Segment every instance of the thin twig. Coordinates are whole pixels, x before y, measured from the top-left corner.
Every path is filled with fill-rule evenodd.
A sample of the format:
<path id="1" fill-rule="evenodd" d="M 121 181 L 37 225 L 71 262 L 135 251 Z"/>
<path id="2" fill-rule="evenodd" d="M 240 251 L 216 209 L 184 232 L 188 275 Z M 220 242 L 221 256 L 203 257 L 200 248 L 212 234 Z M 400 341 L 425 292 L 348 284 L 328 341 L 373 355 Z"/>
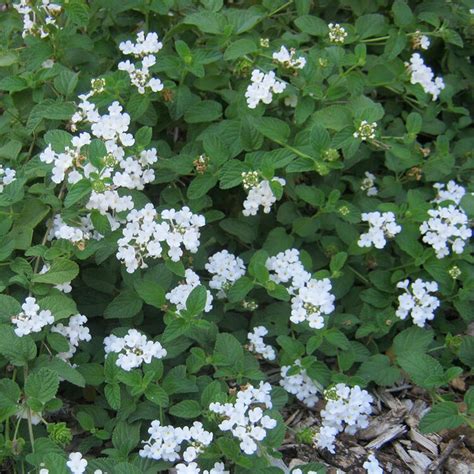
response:
<path id="1" fill-rule="evenodd" d="M 449 456 L 463 441 L 465 435 L 461 435 L 456 439 L 452 439 L 448 444 L 448 445 L 438 458 L 435 460 L 428 466 L 427 471 L 429 473 L 434 472 L 440 468 L 446 461 Z"/>

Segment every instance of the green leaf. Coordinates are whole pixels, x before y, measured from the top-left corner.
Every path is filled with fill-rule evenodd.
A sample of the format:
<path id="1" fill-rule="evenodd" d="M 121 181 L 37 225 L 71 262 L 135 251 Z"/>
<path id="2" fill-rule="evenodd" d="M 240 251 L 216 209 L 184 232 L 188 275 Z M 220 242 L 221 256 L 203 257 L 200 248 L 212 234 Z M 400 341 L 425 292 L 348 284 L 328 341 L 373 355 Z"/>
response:
<path id="1" fill-rule="evenodd" d="M 59 258 L 54 260 L 50 268 L 46 273 L 40 274 L 35 275 L 32 279 L 33 282 L 40 283 L 46 283 L 55 285 L 69 282 L 73 280 L 79 273 L 79 266 L 74 262 L 70 260 L 63 258 Z"/>
<path id="2" fill-rule="evenodd" d="M 158 284 L 152 281 L 148 280 L 143 280 L 135 282 L 134 287 L 139 296 L 143 299 L 145 303 L 153 306 L 159 309 L 164 305 L 166 301 L 165 296 L 165 292 L 163 288 Z"/>
<path id="3" fill-rule="evenodd" d="M 75 73 L 67 69 L 63 69 L 59 74 L 54 80 L 54 85 L 57 91 L 67 97 L 73 93 L 77 85 L 79 73 Z"/>
<path id="4" fill-rule="evenodd" d="M 332 273 L 338 272 L 339 271 L 343 268 L 346 261 L 349 255 L 345 252 L 339 252 L 331 258 L 330 265 L 330 269 Z"/>
<path id="5" fill-rule="evenodd" d="M 443 369 L 440 363 L 435 359 L 429 355 L 418 352 L 410 352 L 397 356 L 397 361 L 401 368 L 409 375 L 413 382 L 423 388 L 433 388 L 442 384 L 437 381 L 443 376 Z"/>
<path id="6" fill-rule="evenodd" d="M 169 410 L 170 414 L 177 417 L 187 419 L 196 419 L 201 413 L 201 409 L 200 405 L 197 401 L 193 400 L 183 400 L 175 405 L 171 406 Z"/>
<path id="7" fill-rule="evenodd" d="M 242 344 L 233 336 L 227 333 L 221 333 L 217 335 L 213 356 L 215 365 L 226 365 L 231 366 L 242 360 L 244 355 Z"/>
<path id="8" fill-rule="evenodd" d="M 320 18 L 313 16 L 308 15 L 304 15 L 297 18 L 294 22 L 299 29 L 304 32 L 314 36 L 324 36 L 328 35 L 329 30 L 326 22 Z"/>
<path id="9" fill-rule="evenodd" d="M 152 128 L 147 126 L 143 127 L 142 127 L 136 132 L 135 137 L 135 144 L 140 147 L 145 148 L 150 144 L 152 137 Z"/>
<path id="10" fill-rule="evenodd" d="M 286 142 L 289 137 L 291 132 L 290 128 L 287 123 L 279 119 L 271 117 L 263 117 L 259 118 L 254 118 L 253 123 L 256 129 L 265 136 L 270 139 L 279 143 Z"/>
<path id="11" fill-rule="evenodd" d="M 187 190 L 187 197 L 190 199 L 198 199 L 205 195 L 211 189 L 216 185 L 217 181 L 216 177 L 208 173 L 196 176 L 190 184 Z"/>
<path id="12" fill-rule="evenodd" d="M 136 292 L 132 290 L 123 290 L 113 301 L 109 303 L 105 310 L 104 315 L 105 319 L 118 318 L 116 319 L 130 318 L 136 315 L 141 309 L 143 304 L 142 300 Z"/>
<path id="13" fill-rule="evenodd" d="M 409 25 L 415 21 L 415 18 L 410 8 L 407 3 L 403 0 L 396 0 L 392 6 L 392 10 L 394 17 L 395 24 L 400 27 L 405 27 Z"/>
<path id="14" fill-rule="evenodd" d="M 39 401 L 44 404 L 54 398 L 59 388 L 59 377 L 55 372 L 47 368 L 42 368 L 37 371 L 29 375 L 25 383 L 25 393 L 27 396 Z"/>
<path id="15" fill-rule="evenodd" d="M 73 299 L 63 294 L 56 294 L 47 296 L 38 301 L 38 303 L 41 309 L 50 310 L 56 321 L 66 318 L 74 314 L 77 314 L 78 312 L 76 304 Z"/>
<path id="16" fill-rule="evenodd" d="M 259 49 L 255 41 L 248 39 L 239 39 L 239 40 L 232 42 L 227 48 L 224 54 L 224 60 L 229 61 L 240 58 L 245 55 L 256 51 Z"/>
<path id="17" fill-rule="evenodd" d="M 151 384 L 146 388 L 145 393 L 145 397 L 153 403 L 161 407 L 167 407 L 169 404 L 169 399 L 168 395 L 165 390 L 161 387 L 155 384 Z"/>
<path id="18" fill-rule="evenodd" d="M 460 346 L 458 355 L 460 360 L 469 367 L 474 368 L 474 336 L 463 336 L 462 341 L 461 346 Z"/>
<path id="19" fill-rule="evenodd" d="M 115 410 L 119 410 L 121 406 L 121 398 L 120 385 L 117 383 L 107 383 L 104 388 L 104 392 L 108 403 L 111 408 Z"/>
<path id="20" fill-rule="evenodd" d="M 299 341 L 288 336 L 281 335 L 277 337 L 277 342 L 284 350 L 290 358 L 294 360 L 299 359 L 303 354 L 304 356 L 305 349 L 304 345 Z"/>
<path id="21" fill-rule="evenodd" d="M 31 336 L 17 337 L 13 329 L 10 325 L 0 325 L 0 352 L 12 365 L 21 366 L 27 365 L 28 361 L 33 359 L 36 357 L 37 351 L 36 345 Z"/>
<path id="22" fill-rule="evenodd" d="M 186 309 L 191 315 L 196 316 L 203 312 L 205 308 L 207 299 L 207 291 L 205 287 L 201 285 L 199 285 L 192 290 L 188 297 L 186 301 Z"/>
<path id="23" fill-rule="evenodd" d="M 243 300 L 252 289 L 253 287 L 253 282 L 249 277 L 243 276 L 237 280 L 227 292 L 227 297 L 231 303 L 235 303 Z"/>
<path id="24" fill-rule="evenodd" d="M 44 136 L 45 143 L 51 144 L 53 150 L 59 153 L 64 151 L 66 147 L 71 146 L 72 139 L 72 135 L 62 130 L 48 130 Z"/>
<path id="25" fill-rule="evenodd" d="M 19 386 L 12 380 L 7 378 L 0 379 L 0 421 L 2 422 L 12 416 L 18 412 L 18 404 L 21 394 Z"/>
<path id="26" fill-rule="evenodd" d="M 368 382 L 374 381 L 377 385 L 386 386 L 391 386 L 399 380 L 401 376 L 400 370 L 390 364 L 390 359 L 386 356 L 382 354 L 377 354 L 370 357 L 367 361 L 363 362 L 358 371 L 357 375 L 364 378 Z"/>
<path id="27" fill-rule="evenodd" d="M 68 192 L 64 202 L 65 207 L 68 208 L 77 202 L 89 195 L 92 189 L 90 180 L 86 179 L 83 179 L 72 185 Z"/>
<path id="28" fill-rule="evenodd" d="M 21 306 L 19 302 L 14 298 L 8 295 L 0 294 L 0 322 L 6 323 L 10 322 L 12 316 L 19 314 L 21 310 Z"/>
<path id="29" fill-rule="evenodd" d="M 126 456 L 137 446 L 140 441 L 140 424 L 137 423 L 131 424 L 124 421 L 119 421 L 115 427 L 112 436 L 112 443 L 115 448 L 120 452 L 122 456 Z"/>
<path id="30" fill-rule="evenodd" d="M 433 340 L 433 331 L 413 326 L 400 332 L 394 339 L 393 346 L 395 352 L 398 357 L 408 353 L 424 353 L 432 342 Z"/>
<path id="31" fill-rule="evenodd" d="M 341 349 L 346 350 L 350 349 L 350 343 L 346 335 L 336 328 L 328 329 L 324 334 L 324 338 L 331 344 Z"/>
<path id="32" fill-rule="evenodd" d="M 3 51 L 5 52 L 0 52 L 0 67 L 8 67 L 18 62 L 18 55 L 13 52 Z"/>
<path id="33" fill-rule="evenodd" d="M 433 406 L 433 407 L 420 421 L 419 428 L 422 433 L 426 433 L 437 432 L 446 429 L 452 429 L 456 428 L 464 423 L 464 419 L 459 413 L 457 405 L 453 402 L 443 402 Z"/>
<path id="34" fill-rule="evenodd" d="M 222 107 L 220 103 L 215 101 L 208 100 L 204 100 L 190 107 L 185 113 L 184 118 L 187 123 L 196 123 L 211 122 L 216 120 L 220 118 L 222 114 Z"/>
<path id="35" fill-rule="evenodd" d="M 44 367 L 49 369 L 53 371 L 57 374 L 59 378 L 79 387 L 85 387 L 86 383 L 84 376 L 75 368 L 61 359 L 57 357 L 50 357 L 46 355 L 40 355 L 35 361 L 35 367 Z"/>

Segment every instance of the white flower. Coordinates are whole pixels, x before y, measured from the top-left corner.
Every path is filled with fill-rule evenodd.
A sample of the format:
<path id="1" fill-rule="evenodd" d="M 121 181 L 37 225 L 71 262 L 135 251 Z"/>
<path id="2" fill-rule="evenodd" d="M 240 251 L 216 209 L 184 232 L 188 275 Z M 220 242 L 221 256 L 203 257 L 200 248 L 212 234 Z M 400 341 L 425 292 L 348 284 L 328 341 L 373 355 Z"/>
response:
<path id="1" fill-rule="evenodd" d="M 286 181 L 281 178 L 275 177 L 270 181 L 264 179 L 253 186 L 249 186 L 244 180 L 244 189 L 246 184 L 248 194 L 246 199 L 243 204 L 244 209 L 242 210 L 244 216 L 253 216 L 257 214 L 260 207 L 263 207 L 263 212 L 267 214 L 270 213 L 272 205 L 277 201 L 270 184 L 271 182 L 275 182 L 282 186 L 286 185 Z"/>
<path id="2" fill-rule="evenodd" d="M 264 73 L 258 69 L 254 69 L 251 76 L 251 83 L 248 87 L 245 94 L 248 107 L 252 109 L 256 108 L 260 101 L 266 104 L 270 104 L 273 98 L 273 94 L 280 94 L 287 88 L 285 83 L 277 79 L 274 72 Z"/>
<path id="3" fill-rule="evenodd" d="M 218 298 L 224 298 L 227 290 L 232 286 L 232 284 L 244 275 L 246 270 L 243 260 L 230 253 L 226 250 L 222 250 L 209 257 L 208 261 L 205 266 L 206 270 L 213 275 L 211 280 L 209 283 L 210 288 L 218 290 L 217 294 Z"/>
<path id="4" fill-rule="evenodd" d="M 132 273 L 139 268 L 147 268 L 145 258 L 160 258 L 164 250 L 161 243 L 166 243 L 168 247 L 167 254 L 174 261 L 178 261 L 183 254 L 183 249 L 196 253 L 199 247 L 200 229 L 206 223 L 203 216 L 192 213 L 187 206 L 178 211 L 171 209 L 165 210 L 158 214 L 152 204 L 148 204 L 141 210 L 134 209 L 127 215 L 127 223 L 123 231 L 123 237 L 118 240 L 118 247 L 117 258 L 125 264 L 128 272 Z"/>
<path id="5" fill-rule="evenodd" d="M 281 64 L 286 68 L 291 69 L 303 69 L 306 64 L 306 59 L 302 56 L 295 58 L 296 50 L 292 48 L 292 49 L 288 50 L 285 46 L 281 46 L 280 50 L 278 52 L 274 52 L 272 56 L 273 60 Z"/>
<path id="6" fill-rule="evenodd" d="M 187 443 L 187 447 L 183 454 L 184 459 L 191 467 L 198 466 L 194 461 L 203 451 L 206 447 L 210 445 L 213 439 L 213 433 L 204 430 L 202 423 L 195 421 L 191 427 L 176 428 L 170 425 L 164 426 L 157 420 L 153 420 L 148 431 L 150 436 L 148 440 L 144 441 L 145 445 L 139 453 L 140 457 L 173 462 L 181 458 L 182 443 Z M 181 464 L 183 470 L 187 464 Z"/>
<path id="7" fill-rule="evenodd" d="M 369 474 L 383 474 L 383 470 L 380 466 L 378 461 L 375 456 L 376 455 L 370 454 L 368 457 L 366 462 L 364 462 L 363 467 L 366 471 Z"/>
<path id="8" fill-rule="evenodd" d="M 152 358 L 161 359 L 167 356 L 167 351 L 163 348 L 159 342 L 155 342 L 148 340 L 145 336 L 134 329 L 130 329 L 122 339 L 112 334 L 104 339 L 104 347 L 106 355 L 112 352 L 119 353 L 116 365 L 126 371 L 139 367 L 144 363 L 150 364 Z"/>
<path id="9" fill-rule="evenodd" d="M 62 7 L 58 4 L 52 3 L 48 0 L 42 0 L 42 2 L 37 2 L 33 8 L 28 0 L 20 0 L 19 2 L 12 5 L 23 18 L 23 28 L 22 37 L 24 38 L 30 35 L 38 36 L 42 38 L 49 36 L 49 28 L 59 28 L 56 22 L 56 18 L 61 11 Z M 40 12 L 41 14 L 37 16 L 36 12 Z"/>
<path id="10" fill-rule="evenodd" d="M 327 315 L 333 312 L 335 308 L 334 303 L 335 297 L 331 292 L 332 286 L 328 277 L 321 280 L 311 279 L 298 289 L 291 301 L 291 312 L 290 321 L 297 324 L 307 321 L 310 328 L 317 329 L 322 329 L 324 326 L 324 320 L 323 315 Z"/>
<path id="11" fill-rule="evenodd" d="M 356 132 L 353 133 L 354 138 L 360 138 L 360 140 L 365 141 L 369 139 L 374 139 L 375 137 L 375 132 L 377 127 L 377 123 L 375 122 L 370 123 L 365 120 L 361 121 L 359 126 Z"/>
<path id="12" fill-rule="evenodd" d="M 378 194 L 378 190 L 375 184 L 376 176 L 371 173 L 367 171 L 365 173 L 365 177 L 362 182 L 360 188 L 362 191 L 366 191 L 368 197 L 369 196 L 374 196 Z"/>
<path id="13" fill-rule="evenodd" d="M 293 365 L 299 368 L 299 372 L 292 375 L 288 375 L 288 371 L 293 367 L 289 366 L 281 366 L 281 376 L 280 385 L 289 393 L 295 395 L 297 399 L 301 401 L 310 408 L 315 406 L 319 399 L 317 395 L 319 393 L 319 389 L 308 375 L 305 369 L 301 367 L 301 362 L 298 358 Z"/>
<path id="14" fill-rule="evenodd" d="M 463 253 L 466 242 L 470 239 L 472 232 L 469 225 L 469 221 L 468 217 L 461 207 L 457 205 L 451 204 L 445 207 L 438 205 L 435 209 L 428 210 L 429 219 L 421 224 L 420 231 L 423 236 L 422 240 L 433 247 L 437 258 L 440 259 L 450 254 L 451 251 L 457 254 Z M 438 187 L 440 194 L 433 202 L 442 204 L 446 202 L 445 199 L 449 201 L 459 202 L 462 197 L 458 191 L 452 193 L 448 190 L 444 191 L 442 187 Z"/>
<path id="15" fill-rule="evenodd" d="M 466 189 L 462 186 L 458 185 L 455 181 L 451 180 L 447 184 L 443 183 L 436 183 L 432 186 L 437 190 L 437 195 L 435 199 L 430 202 L 435 203 L 440 203 L 448 201 L 452 201 L 458 206 L 466 193 Z"/>
<path id="16" fill-rule="evenodd" d="M 403 294 L 398 297 L 399 306 L 396 312 L 396 316 L 403 320 L 409 315 L 412 317 L 414 323 L 420 327 L 424 327 L 426 321 L 434 320 L 434 311 L 439 307 L 440 303 L 439 299 L 431 295 L 430 293 L 438 291 L 438 284 L 435 282 L 426 282 L 418 278 L 412 284 L 408 279 L 398 283 L 396 287 L 406 290 Z"/>
<path id="17" fill-rule="evenodd" d="M 70 317 L 69 324 L 65 327 L 61 322 L 51 328 L 51 332 L 55 332 L 60 334 L 67 338 L 69 343 L 69 350 L 63 353 L 59 353 L 57 356 L 64 360 L 70 359 L 76 351 L 80 341 L 90 341 L 91 337 L 89 329 L 85 324 L 87 321 L 87 316 L 79 314 Z"/>
<path id="18" fill-rule="evenodd" d="M 69 459 L 66 464 L 67 466 L 70 470 L 72 474 L 81 474 L 85 472 L 88 463 L 87 460 L 82 458 L 82 454 L 79 452 L 73 452 L 69 454 Z"/>
<path id="19" fill-rule="evenodd" d="M 334 43 L 336 43 L 343 44 L 347 35 L 347 33 L 345 29 L 337 23 L 333 24 L 334 23 L 330 23 L 328 24 L 329 32 L 329 40 Z"/>
<path id="20" fill-rule="evenodd" d="M 411 57 L 408 67 L 411 76 L 410 80 L 412 84 L 420 84 L 426 93 L 431 94 L 433 101 L 437 100 L 440 93 L 445 87 L 443 79 L 439 76 L 435 78 L 432 70 L 424 64 L 423 58 L 418 53 L 414 53 Z"/>
<path id="21" fill-rule="evenodd" d="M 266 262 L 266 267 L 270 273 L 270 279 L 276 283 L 289 283 L 290 285 L 289 290 L 291 294 L 295 294 L 299 288 L 305 285 L 311 278 L 311 274 L 305 270 L 303 265 L 300 260 L 300 255 L 298 250 L 293 248 L 294 249 L 288 249 L 283 252 L 278 253 L 277 256 L 269 257 Z"/>
<path id="22" fill-rule="evenodd" d="M 336 437 L 339 432 L 344 431 L 350 434 L 355 434 L 357 430 L 368 426 L 368 416 L 372 411 L 372 406 L 373 398 L 367 391 L 363 390 L 358 386 L 351 388 L 344 384 L 340 383 L 325 391 L 324 395 L 327 402 L 325 408 L 321 411 L 322 423 L 320 430 L 316 434 L 314 438 L 316 446 L 320 449 L 327 449 L 334 454 L 335 450 L 334 442 Z"/>
<path id="23" fill-rule="evenodd" d="M 34 297 L 27 297 L 22 307 L 22 311 L 11 319 L 12 323 L 16 326 L 14 330 L 16 335 L 20 337 L 33 333 L 39 332 L 47 325 L 54 323 L 54 317 L 50 310 L 41 310 Z"/>
<path id="24" fill-rule="evenodd" d="M 266 436 L 266 431 L 274 428 L 277 423 L 273 418 L 263 414 L 261 405 L 266 408 L 271 408 L 272 404 L 270 395 L 271 389 L 271 384 L 260 382 L 259 388 L 248 385 L 240 389 L 237 394 L 235 403 L 210 403 L 209 410 L 219 415 L 222 421 L 219 425 L 220 430 L 225 431 L 230 431 L 240 442 L 240 448 L 246 454 L 250 455 L 256 452 L 258 448 L 257 442 L 263 440 Z"/>
<path id="25" fill-rule="evenodd" d="M 249 332 L 247 336 L 249 341 L 249 350 L 256 353 L 261 355 L 265 359 L 270 361 L 275 360 L 276 356 L 275 351 L 272 346 L 265 344 L 262 337 L 268 334 L 268 330 L 263 326 L 258 326 L 253 328 L 253 332 Z"/>
<path id="26" fill-rule="evenodd" d="M 171 303 L 175 305 L 178 313 L 186 308 L 186 301 L 193 289 L 200 285 L 201 283 L 199 276 L 191 269 L 187 269 L 185 272 L 185 282 L 179 285 L 166 294 L 166 299 Z M 207 295 L 206 304 L 204 309 L 205 313 L 211 311 L 212 307 L 213 297 L 209 290 L 207 290 Z"/>
<path id="27" fill-rule="evenodd" d="M 137 33 L 137 42 L 133 44 L 130 40 L 120 43 L 119 48 L 126 55 L 131 55 L 138 59 L 141 59 L 141 63 L 133 63 L 129 60 L 118 63 L 118 69 L 128 72 L 132 84 L 137 87 L 138 92 L 144 95 L 148 87 L 152 92 L 158 92 L 162 90 L 164 86 L 160 79 L 151 76 L 150 69 L 156 62 L 155 54 L 159 52 L 163 46 L 161 42 L 159 42 L 157 34 L 153 32 L 149 33 L 145 36 L 144 32 Z"/>
<path id="28" fill-rule="evenodd" d="M 228 474 L 231 472 L 226 470 L 225 471 L 225 467 L 224 463 L 220 462 L 216 462 L 213 467 L 209 470 L 205 470 L 204 469 L 203 474 Z"/>
<path id="29" fill-rule="evenodd" d="M 393 212 L 385 212 L 381 213 L 377 211 L 376 212 L 364 213 L 361 215 L 362 221 L 370 223 L 368 232 L 361 235 L 357 245 L 360 247 L 369 247 L 374 246 L 378 249 L 382 249 L 386 244 L 386 238 L 392 238 L 401 231 L 401 226 L 398 225 L 395 220 L 395 216 Z"/>
<path id="30" fill-rule="evenodd" d="M 4 168 L 0 163 L 0 193 L 3 192 L 5 186 L 15 181 L 16 175 L 16 171 L 12 169 L 8 168 Z"/>

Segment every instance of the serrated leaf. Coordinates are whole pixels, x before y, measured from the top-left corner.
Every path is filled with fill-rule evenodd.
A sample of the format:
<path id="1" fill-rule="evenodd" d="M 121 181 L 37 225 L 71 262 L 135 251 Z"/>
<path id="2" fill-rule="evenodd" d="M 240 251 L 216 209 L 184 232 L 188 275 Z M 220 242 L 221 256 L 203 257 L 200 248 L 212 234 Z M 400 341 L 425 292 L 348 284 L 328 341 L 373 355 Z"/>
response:
<path id="1" fill-rule="evenodd" d="M 55 285 L 69 282 L 73 280 L 79 273 L 79 266 L 74 262 L 70 260 L 63 258 L 59 258 L 54 260 L 49 269 L 46 273 L 40 274 L 35 275 L 32 279 L 33 282 L 40 283 L 46 283 Z"/>
<path id="2" fill-rule="evenodd" d="M 143 304 L 142 300 L 136 292 L 132 290 L 123 290 L 113 301 L 109 303 L 104 312 L 104 317 L 107 319 L 115 318 L 119 319 L 124 318 L 130 318 L 136 315 L 141 309 Z"/>
<path id="3" fill-rule="evenodd" d="M 27 396 L 35 399 L 44 404 L 55 397 L 59 387 L 59 376 L 53 371 L 46 368 L 42 368 L 37 371 L 29 375 L 25 383 L 25 392 Z"/>
<path id="4" fill-rule="evenodd" d="M 464 424 L 464 418 L 459 415 L 459 411 L 457 405 L 453 402 L 443 402 L 433 406 L 431 410 L 420 420 L 419 428 L 422 433 L 426 433 L 437 432 L 446 429 L 453 429 Z"/>
<path id="5" fill-rule="evenodd" d="M 170 414 L 177 417 L 187 419 L 196 419 L 201 413 L 201 409 L 200 405 L 197 401 L 193 400 L 183 400 L 175 405 L 171 406 L 169 410 Z"/>

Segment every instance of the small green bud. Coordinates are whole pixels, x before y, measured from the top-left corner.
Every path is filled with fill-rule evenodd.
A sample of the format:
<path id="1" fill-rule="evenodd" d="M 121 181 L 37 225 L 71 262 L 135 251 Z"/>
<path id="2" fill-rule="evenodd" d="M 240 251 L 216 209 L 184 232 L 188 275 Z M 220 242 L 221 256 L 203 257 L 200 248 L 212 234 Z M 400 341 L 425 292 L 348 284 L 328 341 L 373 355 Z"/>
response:
<path id="1" fill-rule="evenodd" d="M 63 447 L 68 444 L 72 441 L 72 435 L 71 431 L 67 426 L 65 422 L 61 422 L 59 423 L 49 423 L 47 427 L 48 434 L 50 439 L 55 443 Z"/>

